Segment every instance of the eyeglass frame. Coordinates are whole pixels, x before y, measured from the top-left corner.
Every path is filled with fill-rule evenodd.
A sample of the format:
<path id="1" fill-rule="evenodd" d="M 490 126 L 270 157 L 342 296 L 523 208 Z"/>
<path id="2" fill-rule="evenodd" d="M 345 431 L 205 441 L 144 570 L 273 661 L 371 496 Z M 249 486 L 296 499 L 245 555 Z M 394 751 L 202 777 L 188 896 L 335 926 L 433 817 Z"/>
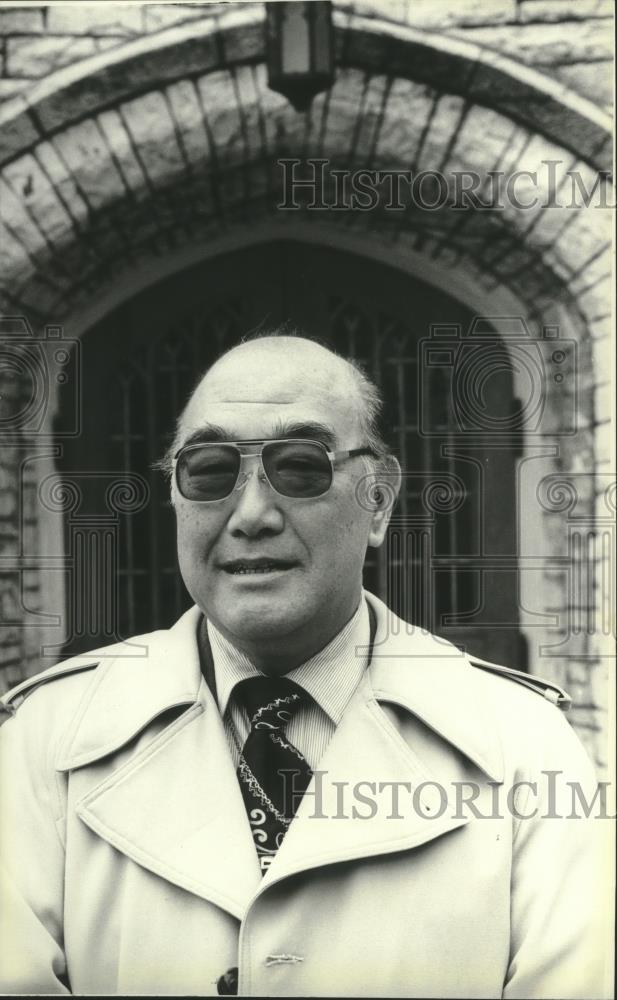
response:
<path id="1" fill-rule="evenodd" d="M 378 453 L 368 445 L 353 449 L 332 451 L 320 440 L 308 438 L 275 438 L 273 439 L 249 439 L 237 441 L 217 440 L 196 442 L 182 446 L 174 455 L 171 462 L 171 470 L 176 487 L 181 497 L 189 503 L 198 504 L 219 503 L 230 498 L 234 492 L 244 488 L 253 472 L 248 473 L 242 483 L 238 485 L 242 471 L 242 464 L 245 458 L 259 458 L 262 473 L 259 478 L 266 481 L 275 494 L 284 498 L 296 501 L 315 500 L 327 495 L 331 488 L 334 480 L 334 472 L 337 464 L 362 455 L 370 455 L 375 458 L 379 457 Z M 331 470 L 331 479 L 328 488 L 322 493 L 308 497 L 296 497 L 278 492 L 268 476 L 261 457 L 265 444 L 285 444 L 312 444 L 322 449 L 330 462 Z M 182 493 L 178 480 L 177 469 L 179 458 L 184 452 L 217 445 L 231 445 L 238 449 L 240 464 L 233 488 L 223 497 L 210 500 L 193 500 Z M 260 451 L 253 453 L 244 453 L 240 451 L 240 445 L 262 445 Z"/>

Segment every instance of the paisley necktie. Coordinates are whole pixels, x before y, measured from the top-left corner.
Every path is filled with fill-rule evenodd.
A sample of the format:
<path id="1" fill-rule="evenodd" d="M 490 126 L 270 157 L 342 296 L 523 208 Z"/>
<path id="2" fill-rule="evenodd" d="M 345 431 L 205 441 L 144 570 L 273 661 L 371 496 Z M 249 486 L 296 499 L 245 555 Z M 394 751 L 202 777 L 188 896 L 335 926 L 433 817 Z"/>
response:
<path id="1" fill-rule="evenodd" d="M 278 678 L 260 676 L 243 680 L 235 687 L 235 697 L 245 707 L 250 721 L 250 731 L 241 752 L 237 773 L 262 872 L 265 873 L 282 841 L 312 776 L 312 772 L 305 758 L 285 735 L 286 726 L 300 706 L 310 700 L 310 696 L 298 685 L 284 677 Z"/>

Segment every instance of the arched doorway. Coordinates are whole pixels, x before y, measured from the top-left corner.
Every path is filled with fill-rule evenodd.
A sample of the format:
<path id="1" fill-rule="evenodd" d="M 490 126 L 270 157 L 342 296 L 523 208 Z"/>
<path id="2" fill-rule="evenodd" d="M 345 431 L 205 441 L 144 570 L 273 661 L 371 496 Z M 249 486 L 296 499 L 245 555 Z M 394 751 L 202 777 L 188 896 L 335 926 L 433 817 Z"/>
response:
<path id="1" fill-rule="evenodd" d="M 237 10 L 210 5 L 188 22 L 127 39 L 50 75 L 40 84 L 6 102 L 2 149 L 3 269 L 0 296 L 8 316 L 25 317 L 40 338 L 47 324 L 63 325 L 68 339 L 91 337 L 94 325 L 139 291 L 200 260 L 268 237 L 323 242 L 383 260 L 448 290 L 482 314 L 523 316 L 540 338 L 542 326 L 558 326 L 577 349 L 581 392 L 545 379 L 546 424 L 522 442 L 519 556 L 496 556 L 477 611 L 461 625 L 469 648 L 511 661 L 508 636 L 516 635 L 508 609 L 490 605 L 515 592 L 513 574 L 518 566 L 522 628 L 528 643 L 531 669 L 564 685 L 576 699 L 570 718 L 596 758 L 605 764 L 609 695 L 605 636 L 593 623 L 603 619 L 610 544 L 596 561 L 596 528 L 611 511 L 614 428 L 605 378 L 606 352 L 612 340 L 611 214 L 574 196 L 573 180 L 592 192 L 612 162 L 611 120 L 565 85 L 485 45 L 421 27 L 423 14 L 398 17 L 378 4 L 357 14 L 344 3 L 335 14 L 337 74 L 335 84 L 300 115 L 267 85 L 263 4 L 249 4 Z M 63 610 L 71 604 L 71 545 L 63 546 L 58 498 L 39 499 L 35 481 L 55 482 L 55 449 L 65 449 L 64 471 L 79 469 L 81 461 L 66 438 L 47 448 L 58 398 L 52 378 L 44 431 L 19 440 L 5 472 L 9 490 L 0 508 L 0 547 L 5 568 L 0 581 L 0 601 L 7 617 L 0 641 L 0 686 L 6 687 L 56 660 L 63 634 L 77 634 Z M 281 212 L 280 158 L 328 158 L 333 168 L 443 173 L 456 191 L 456 175 L 480 174 L 482 199 L 490 177 L 514 178 L 523 166 L 522 200 L 491 211 L 389 211 L 387 190 L 374 211 Z M 500 463 L 507 460 L 483 444 L 466 462 L 479 485 L 476 490 L 489 553 L 509 550 L 515 516 L 509 490 L 501 508 Z M 594 545 L 569 547 L 569 510 L 546 510 L 536 488 L 555 474 L 582 477 L 574 528 L 583 516 Z M 110 400 L 89 382 L 84 415 L 98 445 L 103 432 L 87 399 Z M 139 521 L 112 512 L 106 545 L 118 526 L 137 532 Z M 577 433 L 563 438 L 561 429 L 575 407 Z M 96 644 L 98 632 L 84 626 L 81 650 Z M 82 460 L 97 476 L 104 465 L 89 453 Z M 580 600 L 580 579 L 591 581 Z M 17 555 L 21 531 L 27 552 Z M 93 532 L 103 530 L 95 510 Z"/>
<path id="2" fill-rule="evenodd" d="M 518 627 L 514 465 L 515 445 L 512 441 L 495 450 L 479 433 L 465 452 L 454 445 L 450 399 L 451 370 L 446 356 L 427 366 L 424 357 L 434 325 L 449 331 L 467 330 L 473 318 L 469 310 L 454 298 L 391 268 L 341 250 L 291 241 L 274 241 L 229 253 L 199 264 L 149 288 L 124 303 L 84 335 L 82 343 L 84 414 L 82 435 L 65 445 L 60 471 L 67 477 L 82 472 L 83 509 L 105 526 L 106 473 L 139 473 L 150 485 L 150 499 L 140 510 L 121 517 L 116 552 L 108 556 L 109 585 L 101 588 L 100 577 L 105 569 L 90 553 L 90 568 L 76 576 L 89 595 L 79 616 L 68 607 L 69 636 L 66 653 L 171 624 L 190 602 L 176 567 L 173 515 L 165 481 L 150 466 L 163 453 L 176 417 L 198 376 L 220 353 L 248 333 L 288 323 L 361 361 L 382 389 L 385 399 L 384 430 L 404 469 L 403 488 L 385 547 L 367 557 L 364 583 L 406 619 L 444 635 L 478 653 L 525 667 L 525 644 Z M 484 404 L 496 420 L 513 412 L 513 376 L 505 363 L 498 365 L 485 386 Z M 495 587 L 480 568 L 479 557 L 503 564 Z"/>

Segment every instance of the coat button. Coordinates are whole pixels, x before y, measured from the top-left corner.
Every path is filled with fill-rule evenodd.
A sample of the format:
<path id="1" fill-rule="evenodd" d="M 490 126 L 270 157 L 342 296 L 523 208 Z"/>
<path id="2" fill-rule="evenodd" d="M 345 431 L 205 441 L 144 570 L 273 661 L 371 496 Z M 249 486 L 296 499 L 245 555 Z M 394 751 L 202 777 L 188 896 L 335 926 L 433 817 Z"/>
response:
<path id="1" fill-rule="evenodd" d="M 232 967 L 219 977 L 217 981 L 217 991 L 218 995 L 237 995 L 238 991 L 238 967 Z"/>

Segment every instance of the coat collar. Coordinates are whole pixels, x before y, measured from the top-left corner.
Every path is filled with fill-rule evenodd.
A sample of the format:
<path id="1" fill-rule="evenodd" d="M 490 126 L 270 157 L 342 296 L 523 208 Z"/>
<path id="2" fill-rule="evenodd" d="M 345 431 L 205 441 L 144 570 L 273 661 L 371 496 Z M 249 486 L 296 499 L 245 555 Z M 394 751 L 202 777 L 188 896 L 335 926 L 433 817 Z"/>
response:
<path id="1" fill-rule="evenodd" d="M 372 595 L 367 595 L 376 614 L 377 625 L 369 673 L 375 699 L 379 702 L 395 703 L 416 716 L 437 734 L 460 751 L 492 779 L 501 782 L 504 774 L 504 762 L 499 736 L 494 722 L 492 708 L 488 700 L 483 676 L 469 661 L 468 657 L 448 641 L 426 632 L 400 619 L 382 602 Z"/>
<path id="2" fill-rule="evenodd" d="M 170 629 L 139 637 L 123 645 L 121 655 L 114 655 L 115 646 L 102 658 L 62 744 L 56 766 L 58 770 L 70 770 L 90 763 L 120 748 L 146 727 L 148 723 L 166 711 L 197 703 L 199 696 L 201 672 L 196 635 L 202 612 L 194 605 Z"/>
<path id="3" fill-rule="evenodd" d="M 456 647 L 401 620 L 373 595 L 367 592 L 366 597 L 375 614 L 377 625 L 368 677 L 376 701 L 396 704 L 418 717 L 439 736 L 455 747 L 495 781 L 503 780 L 503 757 L 481 676 Z M 202 677 L 196 635 L 201 613 L 196 606 L 187 611 L 171 629 L 154 633 L 135 641 L 136 654 L 125 644 L 122 655 L 103 660 L 93 675 L 84 698 L 62 744 L 56 767 L 60 770 L 68 770 L 88 764 L 113 752 L 128 742 L 164 711 L 198 703 Z"/>

